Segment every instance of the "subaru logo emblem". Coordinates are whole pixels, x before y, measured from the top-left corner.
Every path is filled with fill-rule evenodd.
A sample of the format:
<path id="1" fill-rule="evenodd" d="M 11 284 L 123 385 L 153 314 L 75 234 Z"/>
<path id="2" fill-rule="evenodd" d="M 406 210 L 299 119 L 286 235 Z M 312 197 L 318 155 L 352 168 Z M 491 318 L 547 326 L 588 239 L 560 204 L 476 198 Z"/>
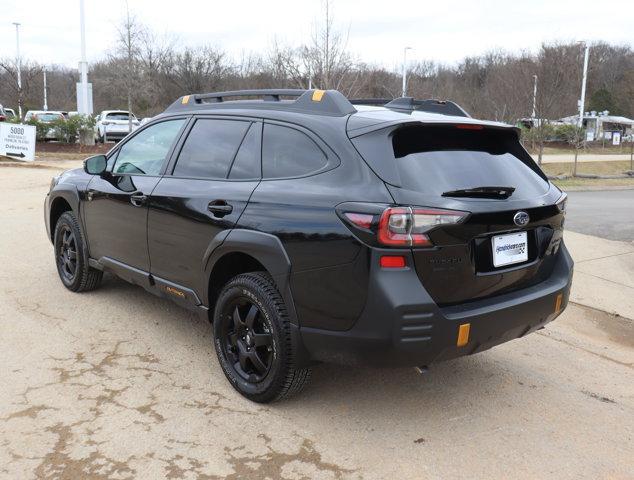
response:
<path id="1" fill-rule="evenodd" d="M 519 211 L 514 215 L 513 219 L 514 223 L 518 226 L 524 226 L 528 224 L 530 220 L 530 218 L 527 212 L 522 211 Z"/>

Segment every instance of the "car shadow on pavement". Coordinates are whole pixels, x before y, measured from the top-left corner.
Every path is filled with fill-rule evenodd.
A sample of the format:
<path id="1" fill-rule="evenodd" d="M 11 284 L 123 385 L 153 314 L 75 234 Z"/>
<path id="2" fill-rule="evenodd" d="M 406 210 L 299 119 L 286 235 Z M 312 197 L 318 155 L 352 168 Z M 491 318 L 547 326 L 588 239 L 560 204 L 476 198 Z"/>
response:
<path id="1" fill-rule="evenodd" d="M 508 375 L 510 366 L 491 360 L 486 352 L 478 355 L 460 358 L 433 365 L 427 373 L 419 374 L 412 368 L 378 368 L 317 364 L 313 368 L 313 377 L 307 389 L 297 397 L 275 404 L 275 408 L 291 410 L 308 402 L 312 403 L 347 402 L 354 404 L 356 410 L 367 407 L 368 413 L 379 408 L 391 408 L 396 398 L 403 405 L 410 403 L 424 405 L 426 411 L 437 408 L 445 410 L 452 404 L 458 407 L 465 402 L 474 402 L 474 392 L 478 392 L 477 398 L 487 397 L 486 393 L 499 394 L 503 385 L 509 383 Z M 208 355 L 213 363 L 213 375 L 218 376 L 211 383 L 225 382 L 222 372 L 216 365 L 216 357 L 212 339 L 212 326 L 203 317 L 178 306 L 169 300 L 157 297 L 137 286 L 132 285 L 108 275 L 98 293 L 112 298 L 121 305 L 127 303 L 144 312 L 144 315 L 135 315 L 129 321 L 145 323 L 134 325 L 138 329 L 157 328 L 166 330 L 159 337 L 175 342 L 189 343 L 198 349 L 198 355 Z"/>

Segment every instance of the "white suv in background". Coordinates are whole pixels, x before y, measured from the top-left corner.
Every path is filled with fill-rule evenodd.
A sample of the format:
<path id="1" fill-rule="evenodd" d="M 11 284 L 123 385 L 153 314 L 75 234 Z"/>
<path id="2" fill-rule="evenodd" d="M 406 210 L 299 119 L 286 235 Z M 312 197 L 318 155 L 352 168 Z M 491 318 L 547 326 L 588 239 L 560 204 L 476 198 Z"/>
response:
<path id="1" fill-rule="evenodd" d="M 130 133 L 129 126 L 129 117 L 132 117 L 132 131 L 136 130 L 141 125 L 135 115 L 123 110 L 107 110 L 101 112 L 97 119 L 95 127 L 95 132 L 96 140 L 101 143 L 111 140 L 120 140 Z"/>

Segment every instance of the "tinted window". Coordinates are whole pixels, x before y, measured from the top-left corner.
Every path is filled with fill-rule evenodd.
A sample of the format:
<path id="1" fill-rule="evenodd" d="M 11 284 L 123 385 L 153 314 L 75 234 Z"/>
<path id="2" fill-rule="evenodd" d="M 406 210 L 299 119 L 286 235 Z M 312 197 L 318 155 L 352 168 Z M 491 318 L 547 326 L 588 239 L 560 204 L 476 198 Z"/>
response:
<path id="1" fill-rule="evenodd" d="M 38 121 L 46 123 L 52 122 L 56 120 L 62 119 L 64 118 L 62 114 L 46 113 L 39 113 L 41 114 L 34 115 L 37 119 Z"/>
<path id="2" fill-rule="evenodd" d="M 173 174 L 179 176 L 210 178 L 222 179 L 226 178 L 231 163 L 250 124 L 245 122 L 226 120 L 198 119 L 187 138 L 179 155 Z"/>
<path id="3" fill-rule="evenodd" d="M 264 131 L 262 160 L 263 166 L 263 177 L 268 178 L 279 178 L 301 176 L 320 170 L 327 164 L 327 158 L 318 146 L 305 134 L 297 130 L 282 126 L 265 124 Z"/>
<path id="4" fill-rule="evenodd" d="M 128 112 L 111 112 L 106 115 L 106 119 L 111 120 L 129 120 L 129 116 Z M 131 116 L 133 120 L 137 118 L 133 115 Z"/>
<path id="5" fill-rule="evenodd" d="M 533 161 L 520 146 L 515 133 L 507 131 L 492 130 L 469 130 L 452 127 L 407 127 L 397 130 L 392 139 L 395 159 L 403 187 L 410 190 L 439 195 L 447 191 L 486 186 L 497 186 L 514 187 L 513 199 L 529 198 L 543 194 L 548 188 L 548 182 L 540 176 Z"/>
<path id="6" fill-rule="evenodd" d="M 114 173 L 123 174 L 146 175 L 158 175 L 170 149 L 185 120 L 180 119 L 162 122 L 151 126 L 141 131 L 123 145 L 119 151 L 114 168 Z"/>
<path id="7" fill-rule="evenodd" d="M 256 179 L 261 177 L 261 158 L 260 151 L 261 137 L 260 135 L 262 126 L 258 123 L 253 123 L 243 141 L 232 165 L 229 178 L 234 179 Z"/>

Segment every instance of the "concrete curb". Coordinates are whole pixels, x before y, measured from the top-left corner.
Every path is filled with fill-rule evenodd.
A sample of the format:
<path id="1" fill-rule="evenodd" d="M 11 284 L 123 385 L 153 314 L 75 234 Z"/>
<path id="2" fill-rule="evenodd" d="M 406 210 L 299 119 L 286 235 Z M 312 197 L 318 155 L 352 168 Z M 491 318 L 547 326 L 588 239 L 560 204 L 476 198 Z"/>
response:
<path id="1" fill-rule="evenodd" d="M 627 170 L 623 174 L 617 175 L 605 175 L 591 174 L 579 173 L 576 175 L 547 175 L 549 180 L 565 180 L 578 178 L 583 179 L 619 179 L 634 178 L 634 171 Z"/>

